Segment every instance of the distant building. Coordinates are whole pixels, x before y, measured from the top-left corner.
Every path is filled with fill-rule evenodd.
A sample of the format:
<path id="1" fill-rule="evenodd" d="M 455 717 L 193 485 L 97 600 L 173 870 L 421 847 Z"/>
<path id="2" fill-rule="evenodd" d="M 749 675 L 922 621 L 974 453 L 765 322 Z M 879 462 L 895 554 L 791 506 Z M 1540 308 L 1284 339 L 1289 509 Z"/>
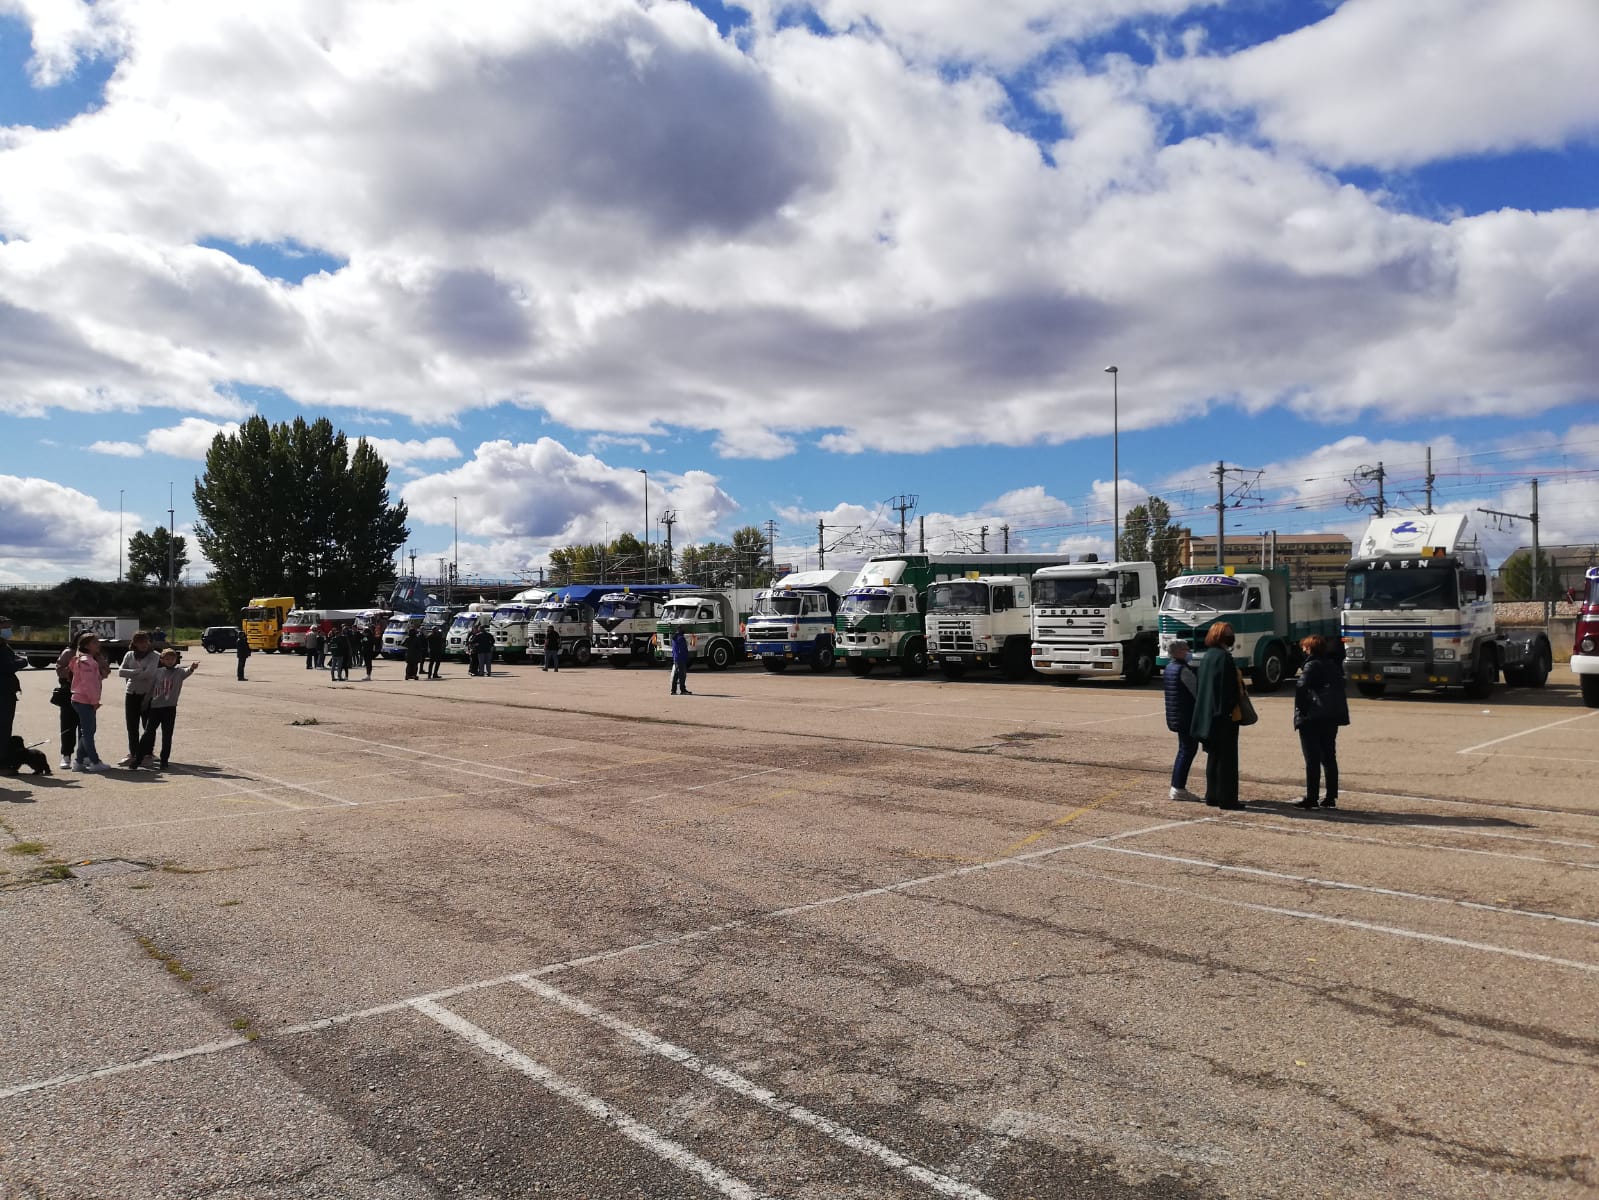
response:
<path id="1" fill-rule="evenodd" d="M 1352 554 L 1352 543 L 1348 536 L 1336 533 L 1266 534 L 1241 532 L 1226 536 L 1223 565 L 1243 569 L 1247 567 L 1274 566 L 1289 568 L 1295 587 L 1342 585 L 1345 568 Z M 1180 560 L 1185 568 L 1210 568 L 1216 566 L 1216 537 L 1197 536 L 1185 531 L 1179 545 Z"/>
<path id="2" fill-rule="evenodd" d="M 1552 566 L 1560 593 L 1571 590 L 1579 594 L 1584 590 L 1586 573 L 1590 568 L 1599 567 L 1599 543 L 1588 544 L 1542 545 L 1539 550 L 1544 560 Z M 1519 546 L 1507 557 L 1506 561 L 1518 557 L 1530 559 L 1532 552 L 1531 545 Z"/>

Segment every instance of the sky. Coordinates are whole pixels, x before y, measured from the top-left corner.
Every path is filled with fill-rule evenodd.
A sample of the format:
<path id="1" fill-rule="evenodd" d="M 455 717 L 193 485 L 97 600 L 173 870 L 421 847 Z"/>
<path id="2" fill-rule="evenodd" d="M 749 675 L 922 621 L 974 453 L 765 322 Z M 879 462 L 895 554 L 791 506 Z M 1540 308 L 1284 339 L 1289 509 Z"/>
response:
<path id="1" fill-rule="evenodd" d="M 464 577 L 529 578 L 557 546 L 674 523 L 676 546 L 775 522 L 778 561 L 814 564 L 820 523 L 830 567 L 855 563 L 897 531 L 901 496 L 933 549 L 999 547 L 1106 555 L 1113 516 L 1154 493 L 1199 532 L 1214 532 L 1221 462 L 1229 533 L 1359 532 L 1368 516 L 1349 478 L 1381 462 L 1390 506 L 1422 506 L 1429 449 L 1436 507 L 1529 513 L 1537 478 L 1543 543 L 1599 542 L 1599 4 L 1570 0 L 549 0 L 535 4 L 444 6 L 420 0 L 291 0 L 255 7 L 190 0 L 0 0 L 0 582 L 116 577 L 121 538 L 168 520 L 192 533 L 194 483 L 211 439 L 249 415 L 325 417 L 385 455 L 422 572 L 455 558 Z M 1478 519 L 1493 559 L 1530 540 L 1527 523 Z"/>

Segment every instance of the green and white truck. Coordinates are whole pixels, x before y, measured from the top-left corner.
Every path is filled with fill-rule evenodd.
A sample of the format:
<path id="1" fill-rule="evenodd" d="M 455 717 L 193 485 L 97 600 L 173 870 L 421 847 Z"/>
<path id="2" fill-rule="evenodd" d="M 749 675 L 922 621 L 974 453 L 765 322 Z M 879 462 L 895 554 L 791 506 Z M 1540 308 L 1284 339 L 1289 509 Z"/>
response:
<path id="1" fill-rule="evenodd" d="M 554 592 L 554 588 L 535 588 L 522 591 L 497 607 L 491 617 L 490 630 L 495 642 L 495 653 L 503 661 L 519 660 L 526 656 L 528 647 L 528 626 L 539 606 Z"/>
<path id="2" fill-rule="evenodd" d="M 1080 561 L 1070 565 L 1043 568 L 1033 576 L 1031 664 L 1034 670 L 1049 677 L 1123 678 L 1130 685 L 1141 685 L 1151 679 L 1161 649 L 1157 630 L 1159 593 L 1157 571 L 1154 563 Z"/>
<path id="3" fill-rule="evenodd" d="M 661 607 L 653 651 L 658 661 L 670 662 L 673 634 L 679 631 L 685 633 L 693 660 L 715 670 L 721 670 L 746 657 L 745 624 L 754 601 L 753 589 L 731 589 L 727 591 L 704 590 L 670 599 Z"/>
<path id="4" fill-rule="evenodd" d="M 1170 642 L 1181 637 L 1196 651 L 1203 652 L 1205 635 L 1216 622 L 1230 623 L 1235 633 L 1234 658 L 1239 667 L 1248 672 L 1255 691 L 1271 692 L 1296 673 L 1305 659 L 1299 645 L 1302 639 L 1315 633 L 1336 641 L 1339 635 L 1339 617 L 1332 588 L 1291 589 L 1288 568 L 1261 568 L 1242 571 L 1229 567 L 1221 571 L 1188 571 L 1168 581 L 1159 609 L 1160 665 L 1166 664 Z"/>
<path id="5" fill-rule="evenodd" d="M 873 556 L 859 570 L 840 607 L 836 623 L 838 653 L 852 673 L 863 677 L 880 665 L 896 664 L 902 676 L 917 676 L 926 672 L 930 660 L 925 618 L 928 587 L 938 582 L 986 575 L 1030 576 L 1042 567 L 1069 562 L 1067 556 L 1024 554 L 919 554 L 899 553 Z"/>

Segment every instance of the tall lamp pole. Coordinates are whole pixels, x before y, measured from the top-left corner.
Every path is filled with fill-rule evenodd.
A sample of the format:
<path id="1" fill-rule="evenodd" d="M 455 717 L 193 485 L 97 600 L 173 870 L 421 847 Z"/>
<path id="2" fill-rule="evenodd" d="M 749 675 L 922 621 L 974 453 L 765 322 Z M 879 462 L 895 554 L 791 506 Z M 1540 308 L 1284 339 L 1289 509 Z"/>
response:
<path id="1" fill-rule="evenodd" d="M 458 508 L 458 496 L 452 495 L 452 502 L 454 506 L 454 544 L 452 553 L 451 584 L 449 595 L 450 600 L 453 604 L 453 591 L 458 580 L 459 570 L 459 531 Z"/>
<path id="2" fill-rule="evenodd" d="M 644 542 L 646 558 L 645 565 L 651 568 L 651 581 L 653 582 L 653 571 L 649 553 L 650 545 L 650 535 L 648 493 L 648 469 L 640 468 L 636 470 L 644 476 L 644 527 L 645 537 Z"/>
<path id="3" fill-rule="evenodd" d="M 118 583 L 122 582 L 124 578 L 123 556 L 125 544 L 124 521 L 124 503 L 125 489 L 119 489 L 119 560 Z"/>
<path id="4" fill-rule="evenodd" d="M 168 574 L 169 600 L 169 629 L 175 630 L 175 511 L 172 492 L 173 484 L 169 481 L 169 551 Z"/>
<path id="5" fill-rule="evenodd" d="M 1119 368 L 1115 365 L 1104 367 L 1104 372 L 1112 375 L 1113 383 L 1113 525 L 1112 560 L 1116 562 L 1120 558 L 1119 537 Z"/>

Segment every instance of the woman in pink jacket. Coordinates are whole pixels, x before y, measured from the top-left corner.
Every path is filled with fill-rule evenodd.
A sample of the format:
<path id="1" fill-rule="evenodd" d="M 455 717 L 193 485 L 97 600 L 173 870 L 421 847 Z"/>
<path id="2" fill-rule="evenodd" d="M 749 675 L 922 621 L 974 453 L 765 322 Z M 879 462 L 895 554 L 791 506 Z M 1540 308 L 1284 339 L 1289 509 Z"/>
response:
<path id="1" fill-rule="evenodd" d="M 99 639 L 93 633 L 85 633 L 78 639 L 77 652 L 71 664 L 71 702 L 79 723 L 79 731 L 76 766 L 79 770 L 97 772 L 107 769 L 97 753 L 95 742 L 97 711 L 100 707 L 103 681 L 111 673 L 110 663 L 100 651 Z"/>

